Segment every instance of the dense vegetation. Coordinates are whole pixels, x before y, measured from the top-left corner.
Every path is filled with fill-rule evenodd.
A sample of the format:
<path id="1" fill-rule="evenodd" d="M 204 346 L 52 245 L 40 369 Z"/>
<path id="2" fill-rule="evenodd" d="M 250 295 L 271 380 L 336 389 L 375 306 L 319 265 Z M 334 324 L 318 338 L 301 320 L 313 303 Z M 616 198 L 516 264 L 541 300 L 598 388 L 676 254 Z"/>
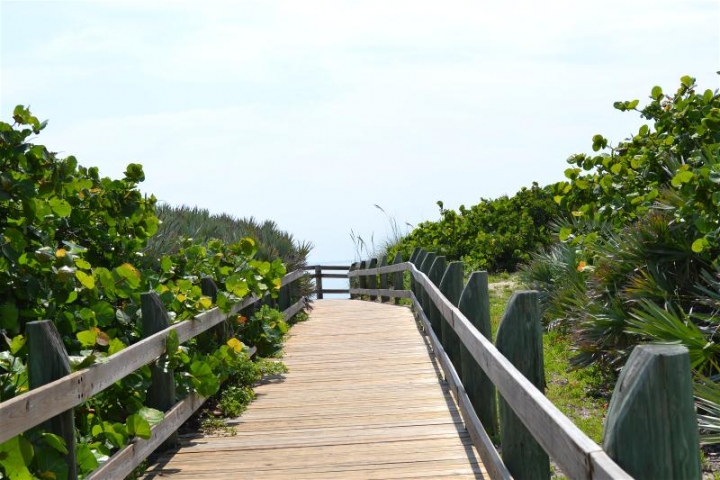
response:
<path id="1" fill-rule="evenodd" d="M 515 271 L 518 265 L 529 260 L 531 252 L 550 245 L 554 238 L 551 222 L 561 216 L 561 209 L 555 201 L 551 188 L 533 184 L 531 188 L 523 188 L 512 197 L 503 196 L 496 199 L 483 199 L 477 204 L 468 209 L 460 205 L 459 212 L 444 209 L 443 202 L 438 202 L 442 219 L 420 223 L 412 232 L 391 248 L 389 258 L 394 258 L 395 252 L 401 251 L 406 259 L 416 246 L 445 256 L 450 260 L 463 260 L 471 269 L 486 269 L 492 271 Z"/>
<path id="2" fill-rule="evenodd" d="M 46 126 L 20 105 L 13 114 L 14 125 L 0 122 L 0 373 L 0 402 L 11 398 L 29 389 L 25 331 L 28 321 L 52 319 L 63 340 L 75 370 L 100 361 L 141 339 L 140 293 L 155 290 L 176 323 L 217 305 L 223 310 L 250 294 L 275 294 L 286 269 L 277 254 L 299 254 L 293 261 L 303 263 L 306 246 L 288 247 L 293 238 L 276 231 L 285 243 L 281 253 L 267 235 L 261 248 L 252 237 L 215 239 L 205 237 L 185 238 L 159 222 L 154 197 L 144 197 L 136 186 L 145 179 L 142 166 L 130 163 L 122 179 L 101 178 L 97 169 L 79 166 L 74 157 L 61 158 L 29 140 Z M 224 380 L 231 379 L 244 385 L 257 379 L 259 370 L 248 359 L 243 343 L 258 345 L 262 353 L 273 353 L 287 327 L 278 313 L 264 308 L 249 319 L 239 316 L 233 326 L 236 336 L 220 346 L 212 336 L 198 337 L 181 348 L 168 338 L 169 364 L 174 368 L 179 398 L 194 390 L 205 396 L 215 394 Z M 143 406 L 150 379 L 146 366 L 87 401 L 76 412 L 78 471 L 84 476 L 134 436 L 148 437 L 150 424 L 162 418 L 162 413 Z M 0 477 L 19 479 L 38 477 L 62 479 L 67 477 L 67 466 L 60 457 L 66 448 L 60 438 L 36 428 L 0 445 Z M 200 279 L 210 275 L 220 289 L 215 303 L 201 292 Z M 151 240 L 162 231 L 164 243 Z"/>
<path id="3" fill-rule="evenodd" d="M 616 110 L 638 112 L 648 123 L 641 126 L 636 134 L 614 146 L 600 134 L 592 138 L 592 154 L 571 155 L 565 180 L 544 188 L 524 189 L 514 197 L 483 201 L 469 210 L 461 208 L 459 214 L 442 210 L 441 221 L 423 223 L 397 246 L 404 253 L 414 245 L 469 262 L 472 266 L 491 270 L 512 269 L 523 260 L 522 277 L 525 283 L 541 292 L 547 325 L 568 336 L 576 352 L 572 362 L 577 366 L 594 366 L 606 373 L 609 384 L 636 344 L 646 342 L 680 343 L 689 349 L 692 365 L 697 376 L 697 395 L 704 412 L 699 418 L 707 442 L 718 442 L 720 429 L 720 390 L 714 382 L 720 374 L 720 340 L 718 336 L 720 303 L 720 95 L 710 90 L 699 91 L 693 77 L 682 77 L 678 90 L 667 94 L 658 85 L 651 90 L 649 103 L 641 108 L 639 100 L 615 102 Z"/>

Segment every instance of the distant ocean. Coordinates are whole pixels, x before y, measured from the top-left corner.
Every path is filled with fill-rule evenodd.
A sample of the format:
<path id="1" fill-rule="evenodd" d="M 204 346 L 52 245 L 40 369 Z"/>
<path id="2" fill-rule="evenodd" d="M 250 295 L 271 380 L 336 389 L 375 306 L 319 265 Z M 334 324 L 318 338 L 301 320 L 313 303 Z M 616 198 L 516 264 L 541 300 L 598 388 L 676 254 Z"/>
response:
<path id="1" fill-rule="evenodd" d="M 323 278 L 323 289 L 347 289 L 349 285 L 347 279 L 343 279 Z M 336 261 L 320 261 L 308 262 L 308 265 L 313 266 L 317 265 L 326 266 L 350 266 L 353 262 L 353 260 L 340 260 Z M 349 298 L 349 294 L 324 294 L 324 299 L 334 299 Z M 328 271 L 322 273 L 345 273 L 342 271 Z"/>

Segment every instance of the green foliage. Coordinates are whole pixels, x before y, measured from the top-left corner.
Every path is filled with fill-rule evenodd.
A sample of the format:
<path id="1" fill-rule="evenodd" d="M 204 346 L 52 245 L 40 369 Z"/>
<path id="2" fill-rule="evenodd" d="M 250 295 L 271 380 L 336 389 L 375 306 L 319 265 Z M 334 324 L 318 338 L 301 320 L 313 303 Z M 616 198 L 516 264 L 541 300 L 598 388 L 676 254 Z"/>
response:
<path id="1" fill-rule="evenodd" d="M 0 401 L 4 401 L 28 390 L 25 325 L 32 320 L 51 319 L 60 333 L 75 371 L 102 361 L 142 338 L 140 319 L 140 294 L 152 290 L 158 293 L 173 322 L 183 321 L 217 305 L 225 311 L 248 295 L 276 297 L 286 267 L 275 255 L 281 251 L 262 246 L 265 258 L 257 258 L 259 246 L 252 238 L 233 237 L 231 241 L 203 238 L 195 241 L 174 236 L 175 247 L 150 259 L 141 255 L 158 229 L 154 197 L 145 197 L 136 186 L 145 179 L 141 164 L 129 164 L 122 180 L 101 178 L 96 168 L 80 167 L 74 157 L 59 158 L 43 146 L 29 143 L 29 135 L 37 135 L 45 126 L 20 105 L 14 110 L 14 125 L 0 122 L 0 274 Z M 143 367 L 75 408 L 78 439 L 77 454 L 80 475 L 86 475 L 134 437 L 148 438 L 151 426 L 164 415 L 143 405 L 150 382 L 150 367 Z M 179 346 L 176 336 L 168 335 L 166 366 L 175 370 L 179 397 L 195 390 L 205 396 L 215 394 L 226 379 L 260 376 L 237 337 L 220 346 L 199 337 Z M 0 474 L 14 478 L 66 478 L 68 469 L 60 457 L 64 447 L 58 438 L 35 429 L 0 445 Z M 263 312 L 273 323 L 261 324 L 263 349 L 276 348 L 281 337 L 275 333 L 287 326 L 271 313 Z M 219 288 L 216 302 L 201 293 L 201 278 L 211 276 Z"/>
<path id="2" fill-rule="evenodd" d="M 436 222 L 423 222 L 389 252 L 391 258 L 400 250 L 406 260 L 416 246 L 447 257 L 449 261 L 464 260 L 471 270 L 486 269 L 492 271 L 515 271 L 518 265 L 530 259 L 530 253 L 550 244 L 554 238 L 550 222 L 560 215 L 561 211 L 548 187 L 542 188 L 535 184 L 530 188 L 524 188 L 511 197 L 504 196 L 493 200 L 485 199 L 468 209 L 461 205 L 459 212 L 444 209 L 442 202 L 438 202 L 442 219 Z"/>
<path id="3" fill-rule="evenodd" d="M 246 342 L 256 347 L 259 356 L 270 356 L 276 353 L 282 344 L 282 341 L 289 328 L 288 324 L 284 320 L 282 313 L 264 304 L 260 309 L 253 314 L 249 320 L 242 317 L 240 323 L 239 336 Z"/>
<path id="4" fill-rule="evenodd" d="M 271 262 L 278 259 L 285 263 L 288 272 L 307 267 L 307 258 L 312 248 L 312 243 L 297 241 L 290 233 L 280 230 L 275 222 L 270 221 L 258 222 L 252 217 L 239 219 L 227 214 L 212 215 L 208 210 L 194 207 L 181 206 L 177 207 L 163 204 L 154 207 L 160 223 L 157 234 L 150 238 L 147 246 L 143 251 L 142 261 L 145 266 L 155 269 L 162 266 L 159 262 L 164 256 L 176 254 L 188 242 L 206 246 L 207 239 L 217 239 L 228 245 L 235 244 L 245 238 L 253 238 L 255 242 L 255 256 L 258 260 Z M 293 297 L 308 295 L 314 290 L 308 280 L 293 283 Z"/>
<path id="5" fill-rule="evenodd" d="M 218 405 L 221 410 L 226 417 L 237 417 L 245 411 L 247 407 L 255 398 L 255 394 L 252 388 L 245 386 L 230 386 L 222 392 L 220 401 Z"/>
<path id="6" fill-rule="evenodd" d="M 641 126 L 637 134 L 613 147 L 608 147 L 608 141 L 598 134 L 593 139 L 593 151 L 610 150 L 593 156 L 582 154 L 572 156 L 567 161 L 573 166 L 564 172 L 568 180 L 552 186 L 556 201 L 575 215 L 590 220 L 608 222 L 618 229 L 635 221 L 654 209 L 668 209 L 672 214 L 672 221 L 694 230 L 692 250 L 713 261 L 719 252 L 720 219 L 720 95 L 710 90 L 698 93 L 694 78 L 682 77 L 680 86 L 673 96 L 665 95 L 660 87 L 653 87 L 651 94 L 651 102 L 641 110 L 637 109 L 638 101 L 616 102 L 615 107 L 621 111 L 634 110 L 653 124 Z M 564 230 L 560 240 L 572 239 L 581 244 L 593 230 L 581 229 L 576 231 Z"/>

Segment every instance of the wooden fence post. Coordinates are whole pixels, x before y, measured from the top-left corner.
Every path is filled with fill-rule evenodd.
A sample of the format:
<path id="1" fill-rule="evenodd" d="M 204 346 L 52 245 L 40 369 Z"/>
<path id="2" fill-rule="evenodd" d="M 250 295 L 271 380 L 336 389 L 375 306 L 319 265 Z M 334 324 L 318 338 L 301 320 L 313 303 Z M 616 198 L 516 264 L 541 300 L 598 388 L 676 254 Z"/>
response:
<path id="1" fill-rule="evenodd" d="M 498 434 L 498 422 L 495 386 L 475 360 L 465 346 L 461 343 L 460 347 L 461 367 L 461 378 L 466 391 L 478 417 L 489 435 L 494 436 Z M 461 295 L 458 308 L 481 334 L 492 342 L 492 337 L 488 283 L 488 275 L 486 271 L 472 273 Z"/>
<path id="2" fill-rule="evenodd" d="M 455 306 L 457 306 L 463 289 L 463 263 L 458 261 L 449 264 L 440 282 L 439 288 L 442 294 Z M 443 347 L 459 375 L 461 375 L 460 349 L 461 343 L 457 335 L 448 321 L 440 314 L 439 319 L 441 324 L 442 340 Z"/>
<path id="3" fill-rule="evenodd" d="M 322 275 L 322 267 L 318 264 L 315 268 L 316 293 L 316 299 L 323 299 Z"/>
<path id="4" fill-rule="evenodd" d="M 377 289 L 377 274 L 373 274 L 368 277 L 368 289 Z M 369 262 L 368 268 L 377 268 L 378 261 L 377 258 L 371 258 Z M 376 301 L 378 296 L 373 295 L 370 295 L 369 300 L 372 301 Z"/>
<path id="5" fill-rule="evenodd" d="M 511 298 L 497 332 L 496 347 L 541 393 L 545 387 L 542 340 L 541 318 L 537 291 L 516 291 Z M 550 479 L 550 468 L 549 457 L 502 397 L 500 403 L 500 421 L 502 457 L 503 461 L 514 478 L 521 479 L 546 480 Z"/>
<path id="6" fill-rule="evenodd" d="M 348 285 L 349 289 L 357 288 L 358 282 L 358 281 L 357 277 L 349 277 L 348 280 Z M 349 272 L 351 272 L 357 270 L 359 265 L 359 262 L 353 262 L 349 268 Z M 350 299 L 355 299 L 359 298 L 359 296 L 355 294 L 350 294 Z"/>
<path id="7" fill-rule="evenodd" d="M 422 249 L 419 247 L 414 247 L 413 251 L 408 261 L 411 263 L 415 264 L 415 262 L 417 259 Z"/>
<path id="8" fill-rule="evenodd" d="M 433 252 L 428 252 L 424 255 L 422 263 L 419 270 L 427 276 L 434 261 L 437 255 Z M 424 288 L 418 285 L 417 283 L 416 288 L 418 291 L 416 294 L 427 317 L 430 319 L 430 316 L 428 304 L 428 296 Z"/>
<path id="9" fill-rule="evenodd" d="M 388 273 L 384 274 L 380 274 L 380 289 L 389 289 Z M 387 256 L 385 255 L 381 257 L 379 264 L 380 267 L 387 266 Z M 380 296 L 381 303 L 389 302 L 390 297 L 384 296 Z"/>
<path id="10" fill-rule="evenodd" d="M 291 306 L 291 298 L 290 291 L 291 285 L 290 284 L 281 286 L 278 294 L 278 307 L 280 311 L 284 311 Z"/>
<path id="11" fill-rule="evenodd" d="M 442 315 L 439 310 L 426 292 L 424 292 L 424 296 L 427 306 L 425 310 L 426 314 L 430 320 L 433 329 L 441 344 L 444 344 L 444 340 L 442 336 L 442 324 L 443 322 Z M 433 284 L 437 287 L 439 287 L 447 266 L 446 256 L 436 256 L 427 275 Z"/>
<path id="12" fill-rule="evenodd" d="M 428 252 L 424 250 L 420 249 L 414 261 L 412 262 L 417 269 L 421 270 L 422 265 Z M 421 292 L 418 290 L 417 283 L 415 280 L 413 275 L 411 274 L 410 278 L 411 290 L 415 295 L 417 297 L 418 301 L 422 302 Z"/>
<path id="13" fill-rule="evenodd" d="M 395 272 L 393 275 L 393 282 L 392 280 L 394 290 L 404 290 L 404 272 Z M 392 264 L 397 264 L 402 263 L 403 259 L 402 258 L 402 254 L 398 251 Z M 400 301 L 400 297 L 394 297 L 394 305 L 399 305 Z"/>
<path id="14" fill-rule="evenodd" d="M 359 288 L 362 289 L 367 289 L 368 287 L 367 276 L 363 275 L 362 275 L 358 277 Z M 362 270 L 366 269 L 367 267 L 368 262 L 364 260 L 360 262 L 360 266 L 359 269 Z M 362 299 L 362 295 L 358 297 Z"/>
<path id="15" fill-rule="evenodd" d="M 27 322 L 26 329 L 28 352 L 28 383 L 31 390 L 39 387 L 70 374 L 71 370 L 67 353 L 61 337 L 54 324 L 49 320 Z M 44 422 L 36 427 L 59 436 L 64 440 L 68 453 L 63 456 L 68 466 L 68 479 L 75 480 L 77 476 L 77 470 L 75 453 L 76 446 L 73 409 L 70 409 Z M 7 472 L 10 476 L 14 472 Z"/>
<path id="16" fill-rule="evenodd" d="M 699 451 L 698 428 L 694 402 L 692 376 L 689 355 L 686 347 L 678 345 L 641 345 L 634 348 L 617 382 L 610 404 L 605 424 L 603 444 L 605 451 L 619 466 L 636 479 L 657 479 L 664 478 L 701 479 L 702 473 Z"/>
<path id="17" fill-rule="evenodd" d="M 201 290 L 203 294 L 211 298 L 214 304 L 215 302 L 216 304 L 218 291 L 219 290 L 212 277 L 209 276 L 201 278 Z M 216 337 L 220 345 L 224 344 L 232 337 L 231 328 L 227 320 L 225 320 L 217 325 L 213 330 Z"/>
<path id="18" fill-rule="evenodd" d="M 147 406 L 165 412 L 169 410 L 175 403 L 175 384 L 173 371 L 162 367 L 168 357 L 164 354 L 157 361 L 150 364 L 151 376 L 151 384 L 148 389 L 146 398 Z M 141 293 L 141 303 L 143 338 L 146 338 L 169 327 L 169 317 L 157 293 L 153 292 Z M 177 445 L 179 435 L 175 432 L 162 444 L 161 449 L 165 449 Z"/>

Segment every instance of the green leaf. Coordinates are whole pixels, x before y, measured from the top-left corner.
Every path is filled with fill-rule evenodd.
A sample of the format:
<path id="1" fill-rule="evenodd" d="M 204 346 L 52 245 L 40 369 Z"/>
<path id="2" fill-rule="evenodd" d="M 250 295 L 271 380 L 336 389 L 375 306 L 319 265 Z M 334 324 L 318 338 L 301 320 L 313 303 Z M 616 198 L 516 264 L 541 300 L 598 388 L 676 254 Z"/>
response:
<path id="1" fill-rule="evenodd" d="M 695 83 L 695 79 L 687 75 L 680 78 L 682 85 L 687 86 L 685 87 L 690 87 Z"/>
<path id="2" fill-rule="evenodd" d="M 33 476 L 30 472 L 28 468 L 34 457 L 34 450 L 30 442 L 21 435 L 20 435 L 0 444 L 0 463 L 11 480 L 33 480 Z"/>
<path id="3" fill-rule="evenodd" d="M 126 348 L 126 346 L 121 340 L 117 338 L 112 338 L 109 343 L 108 354 L 112 355 Z"/>
<path id="4" fill-rule="evenodd" d="M 81 258 L 77 257 L 73 258 L 75 265 L 79 268 L 86 270 L 92 269 L 91 268 L 91 264 L 85 260 Z"/>
<path id="5" fill-rule="evenodd" d="M 166 352 L 172 354 L 178 351 L 179 345 L 179 341 L 177 333 L 175 330 L 171 330 L 168 334 L 166 338 Z"/>
<path id="6" fill-rule="evenodd" d="M 697 253 L 701 253 L 704 249 L 707 243 L 708 243 L 706 239 L 704 238 L 700 238 L 696 240 L 695 240 L 692 245 L 691 247 L 693 252 Z"/>
<path id="7" fill-rule="evenodd" d="M 125 263 L 114 270 L 121 278 L 125 280 L 127 284 L 130 288 L 135 289 L 139 287 L 141 280 L 141 276 L 139 272 L 135 267 L 128 263 Z"/>
<path id="8" fill-rule="evenodd" d="M 137 413 L 143 418 L 152 426 L 158 424 L 165 418 L 165 414 L 161 411 L 153 408 L 147 407 L 142 407 Z"/>
<path id="9" fill-rule="evenodd" d="M 26 338 L 22 335 L 14 336 L 10 342 L 10 351 L 12 355 L 16 355 L 22 348 L 26 343 Z"/>
<path id="10" fill-rule="evenodd" d="M 62 217 L 66 217 L 70 216 L 72 209 L 71 205 L 66 201 L 62 199 L 56 198 L 52 198 L 48 202 L 52 210 L 57 216 Z"/>
<path id="11" fill-rule="evenodd" d="M 131 436 L 136 436 L 141 438 L 146 439 L 150 438 L 151 434 L 151 428 L 149 422 L 142 417 L 142 416 L 138 414 L 134 414 L 127 417 L 126 423 L 128 432 Z"/>
<path id="12" fill-rule="evenodd" d="M 570 227 L 562 227 L 559 233 L 559 237 L 560 241 L 565 241 L 569 238 L 572 233 L 572 228 Z"/>
<path id="13" fill-rule="evenodd" d="M 656 100 L 660 100 L 663 96 L 663 92 L 661 87 L 659 86 L 654 86 L 652 89 L 651 94 L 651 98 L 655 99 Z"/>
<path id="14" fill-rule="evenodd" d="M 173 263 L 170 257 L 166 256 L 163 256 L 160 262 L 160 265 L 162 272 L 167 273 L 172 269 Z"/>
<path id="15" fill-rule="evenodd" d="M 627 107 L 628 109 L 632 109 L 636 108 L 639 103 L 639 100 L 636 99 L 627 103 Z"/>
<path id="16" fill-rule="evenodd" d="M 85 288 L 91 290 L 95 289 L 95 282 L 94 278 L 81 270 L 77 270 L 75 273 L 75 276 Z"/>
<path id="17" fill-rule="evenodd" d="M 115 311 L 112 305 L 105 301 L 101 301 L 92 305 L 91 309 L 95 314 L 97 321 L 98 325 L 103 326 L 110 326 L 115 319 Z"/>
<path id="18" fill-rule="evenodd" d="M 47 444 L 54 449 L 59 452 L 63 454 L 67 454 L 68 452 L 65 442 L 63 438 L 55 434 L 44 432 L 46 433 L 42 433 L 42 437 Z"/>
<path id="19" fill-rule="evenodd" d="M 88 330 L 81 331 L 76 334 L 77 339 L 81 342 L 82 347 L 94 347 L 96 343 L 97 339 L 97 330 L 93 329 Z"/>
<path id="20" fill-rule="evenodd" d="M 671 183 L 673 187 L 679 187 L 683 184 L 689 182 L 693 179 L 695 175 L 692 171 L 685 170 L 679 172 L 672 178 Z"/>
<path id="21" fill-rule="evenodd" d="M 76 459 L 80 472 L 86 475 L 94 470 L 98 468 L 99 464 L 89 445 L 84 443 L 78 443 L 76 451 Z"/>
<path id="22" fill-rule="evenodd" d="M 130 181 L 135 183 L 139 183 L 145 180 L 145 176 L 144 174 L 142 165 L 133 163 L 130 163 L 126 169 L 125 174 L 126 179 Z"/>

